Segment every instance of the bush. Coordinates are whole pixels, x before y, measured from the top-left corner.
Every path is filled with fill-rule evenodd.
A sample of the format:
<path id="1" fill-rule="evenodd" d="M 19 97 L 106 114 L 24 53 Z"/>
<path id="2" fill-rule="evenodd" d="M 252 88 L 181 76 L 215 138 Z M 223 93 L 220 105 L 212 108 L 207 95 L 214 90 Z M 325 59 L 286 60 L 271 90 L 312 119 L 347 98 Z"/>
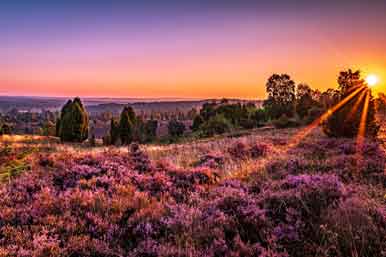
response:
<path id="1" fill-rule="evenodd" d="M 7 124 L 3 124 L 0 128 L 0 135 L 10 135 L 12 131 L 11 127 Z"/>
<path id="2" fill-rule="evenodd" d="M 288 118 L 284 113 L 280 118 L 272 121 L 272 122 L 276 129 L 277 128 L 287 128 L 296 127 L 300 125 L 298 121 L 294 118 Z"/>
<path id="3" fill-rule="evenodd" d="M 314 106 L 309 109 L 307 114 L 304 120 L 306 124 L 309 124 L 313 122 L 317 119 L 321 117 L 322 116 L 324 112 L 323 108 L 316 106 Z"/>
<path id="4" fill-rule="evenodd" d="M 195 131 L 199 130 L 201 126 L 204 122 L 204 121 L 201 115 L 199 115 L 199 114 L 195 116 L 193 120 L 193 123 L 191 127 L 192 131 Z"/>
<path id="5" fill-rule="evenodd" d="M 175 137 L 179 137 L 183 135 L 185 131 L 185 124 L 175 119 L 173 119 L 169 121 L 168 126 L 168 132 L 170 136 Z"/>
<path id="6" fill-rule="evenodd" d="M 340 204 L 338 208 L 330 210 L 324 219 L 326 224 L 322 226 L 321 237 L 325 238 L 324 249 L 330 249 L 325 254 L 329 256 L 360 256 L 367 257 L 384 256 L 386 253 L 386 245 L 384 240 L 386 237 L 386 209 L 382 208 L 373 202 L 358 197 L 354 197 L 348 199 Z"/>
<path id="7" fill-rule="evenodd" d="M 212 136 L 216 134 L 222 134 L 230 131 L 232 127 L 231 123 L 222 115 L 217 115 L 212 117 L 209 120 L 203 124 L 201 128 L 204 136 Z"/>

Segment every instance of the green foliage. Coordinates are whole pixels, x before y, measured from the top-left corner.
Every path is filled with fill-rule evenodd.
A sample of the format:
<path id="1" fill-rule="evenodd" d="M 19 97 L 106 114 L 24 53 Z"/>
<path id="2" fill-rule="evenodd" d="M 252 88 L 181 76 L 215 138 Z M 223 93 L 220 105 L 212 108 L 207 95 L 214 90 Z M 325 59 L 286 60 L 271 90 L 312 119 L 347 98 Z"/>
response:
<path id="1" fill-rule="evenodd" d="M 119 134 L 120 132 L 119 127 L 119 123 L 113 118 L 111 118 L 110 125 L 110 129 L 109 140 L 108 144 L 112 144 L 115 145 L 118 141 L 120 137 Z"/>
<path id="2" fill-rule="evenodd" d="M 234 103 L 230 103 L 227 99 L 223 99 L 220 103 L 213 102 L 204 104 L 200 112 L 200 115 L 195 116 L 192 127 L 191 127 L 193 131 L 200 131 L 201 135 L 210 136 L 227 132 L 234 128 L 240 128 L 249 129 L 260 126 L 267 120 L 267 112 L 263 109 L 257 109 L 254 103 L 251 102 L 246 104 Z"/>
<path id="3" fill-rule="evenodd" d="M 225 117 L 223 114 L 219 114 L 210 118 L 209 120 L 202 125 L 202 132 L 204 136 L 212 136 L 216 134 L 222 134 L 227 132 L 231 132 L 232 126 L 231 122 L 227 119 Z"/>
<path id="4" fill-rule="evenodd" d="M 169 121 L 168 126 L 168 132 L 171 137 L 179 137 L 183 135 L 186 129 L 184 123 L 181 122 L 175 119 L 173 119 Z"/>
<path id="5" fill-rule="evenodd" d="M 266 88 L 268 95 L 268 99 L 264 102 L 264 106 L 268 113 L 270 118 L 274 119 L 278 118 L 284 114 L 288 117 L 292 117 L 294 113 L 295 103 L 295 84 L 293 80 L 291 80 L 290 76 L 286 74 L 273 74 L 268 80 L 266 84 Z"/>
<path id="6" fill-rule="evenodd" d="M 123 110 L 120 116 L 119 129 L 119 133 L 121 141 L 122 144 L 127 145 L 131 143 L 133 141 L 134 137 L 134 127 L 136 119 L 135 116 L 134 110 L 130 107 L 126 106 Z"/>
<path id="7" fill-rule="evenodd" d="M 354 137 L 358 135 L 362 114 L 366 110 L 365 106 L 368 105 L 365 126 L 364 136 L 373 137 L 377 135 L 379 128 L 375 118 L 375 102 L 371 92 L 362 78 L 359 71 L 352 72 L 351 70 L 340 72 L 338 80 L 340 91 L 341 99 L 344 99 L 357 89 L 362 87 L 362 90 L 358 93 L 353 98 L 332 114 L 328 118 L 323 124 L 323 130 L 328 136 L 335 137 Z M 366 98 L 368 98 L 368 102 L 366 105 Z M 365 93 L 364 97 L 360 96 Z"/>
<path id="8" fill-rule="evenodd" d="M 89 119 L 88 114 L 80 99 L 81 98 L 75 98 L 73 101 L 69 100 L 62 108 L 59 122 L 57 122 L 57 126 L 56 131 L 63 142 L 82 142 L 88 138 L 88 133 Z"/>

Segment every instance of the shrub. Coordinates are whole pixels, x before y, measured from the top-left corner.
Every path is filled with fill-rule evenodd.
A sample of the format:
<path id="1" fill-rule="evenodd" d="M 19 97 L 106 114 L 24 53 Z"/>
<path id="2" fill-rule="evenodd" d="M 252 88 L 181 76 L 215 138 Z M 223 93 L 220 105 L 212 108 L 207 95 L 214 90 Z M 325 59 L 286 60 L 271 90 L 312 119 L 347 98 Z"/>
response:
<path id="1" fill-rule="evenodd" d="M 320 107 L 316 106 L 312 106 L 308 111 L 306 116 L 304 120 L 305 120 L 306 124 L 312 123 L 313 122 L 320 117 L 321 117 L 324 112 L 324 109 Z"/>
<path id="2" fill-rule="evenodd" d="M 353 197 L 344 201 L 335 209 L 330 209 L 324 219 L 325 223 L 322 228 L 320 237 L 325 239 L 323 249 L 329 249 L 325 254 L 329 256 L 361 256 L 365 257 L 382 256 L 386 253 L 386 245 L 384 241 L 386 237 L 386 210 L 373 202 L 366 199 L 362 199 L 358 197 Z"/>
<path id="3" fill-rule="evenodd" d="M 10 126 L 7 124 L 3 124 L 0 128 L 0 135 L 10 135 L 12 131 L 11 126 Z"/>
<path id="4" fill-rule="evenodd" d="M 231 123 L 223 116 L 225 115 L 217 115 L 212 117 L 206 122 L 201 127 L 203 135 L 208 136 L 212 136 L 216 134 L 222 134 L 230 131 L 232 127 Z"/>
<path id="5" fill-rule="evenodd" d="M 184 123 L 181 122 L 175 119 L 173 119 L 169 121 L 168 126 L 168 132 L 170 136 L 175 137 L 179 137 L 183 135 L 185 131 L 185 127 Z"/>
<path id="6" fill-rule="evenodd" d="M 288 118 L 284 113 L 281 117 L 275 120 L 273 120 L 273 124 L 275 127 L 276 128 L 289 128 L 299 126 L 299 122 L 296 119 L 292 118 Z"/>
<path id="7" fill-rule="evenodd" d="M 200 129 L 201 125 L 205 122 L 204 121 L 201 115 L 197 114 L 199 115 L 197 115 L 194 117 L 192 127 L 191 126 L 192 131 L 196 131 Z"/>

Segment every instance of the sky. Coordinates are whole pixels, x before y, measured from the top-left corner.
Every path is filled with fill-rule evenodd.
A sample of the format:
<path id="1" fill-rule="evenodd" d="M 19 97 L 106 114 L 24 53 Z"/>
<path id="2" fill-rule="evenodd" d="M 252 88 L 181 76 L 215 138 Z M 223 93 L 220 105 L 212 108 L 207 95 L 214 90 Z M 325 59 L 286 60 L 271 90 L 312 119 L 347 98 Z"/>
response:
<path id="1" fill-rule="evenodd" d="M 386 1 L 310 1 L 300 0 L 296 1 L 200 0 L 193 1 L 175 0 L 110 1 L 88 0 L 45 1 L 41 0 L 5 0 L 0 2 L 0 95 L 69 96 L 162 98 L 167 97 L 190 98 L 234 98 L 261 99 L 265 97 L 265 84 L 269 76 L 275 73 L 287 73 L 298 83 L 306 83 L 321 90 L 336 87 L 337 73 L 346 68 L 360 69 L 364 75 L 372 73 L 379 77 L 380 83 L 373 89 L 386 92 Z"/>

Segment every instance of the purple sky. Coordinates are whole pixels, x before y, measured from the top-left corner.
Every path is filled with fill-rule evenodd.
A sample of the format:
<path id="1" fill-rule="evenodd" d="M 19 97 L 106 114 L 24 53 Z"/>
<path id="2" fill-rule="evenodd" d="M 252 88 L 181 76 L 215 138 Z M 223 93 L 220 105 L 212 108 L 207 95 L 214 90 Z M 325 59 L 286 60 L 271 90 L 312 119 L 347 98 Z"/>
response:
<path id="1" fill-rule="evenodd" d="M 0 3 L 0 94 L 27 95 L 161 97 L 235 97 L 258 98 L 264 97 L 264 84 L 270 74 L 287 72 L 298 82 L 308 82 L 311 86 L 323 89 L 335 86 L 336 75 L 340 69 L 352 67 L 384 77 L 386 45 L 386 1 L 340 1 L 339 5 L 331 1 L 318 2 L 314 1 L 271 1 L 267 4 L 256 1 L 83 1 L 38 1 L 9 1 Z"/>

